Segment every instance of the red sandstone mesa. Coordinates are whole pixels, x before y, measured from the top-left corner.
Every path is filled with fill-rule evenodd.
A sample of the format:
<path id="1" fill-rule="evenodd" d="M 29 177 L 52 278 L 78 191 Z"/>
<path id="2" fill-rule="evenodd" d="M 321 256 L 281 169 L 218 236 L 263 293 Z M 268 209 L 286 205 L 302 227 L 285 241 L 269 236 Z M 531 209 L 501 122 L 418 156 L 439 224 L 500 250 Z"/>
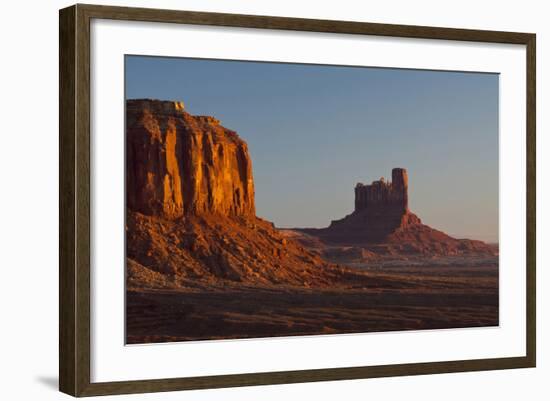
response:
<path id="1" fill-rule="evenodd" d="M 185 111 L 182 102 L 163 101 L 145 99 L 127 101 L 127 244 L 129 283 L 136 286 L 156 286 L 187 285 L 190 281 L 213 284 L 225 281 L 268 284 L 279 283 L 301 286 L 317 286 L 330 285 L 345 275 L 354 276 L 347 269 L 327 263 L 319 256 L 281 234 L 271 223 L 255 216 L 252 164 L 246 143 L 233 131 L 223 127 L 216 118 L 205 116 L 194 116 Z"/>

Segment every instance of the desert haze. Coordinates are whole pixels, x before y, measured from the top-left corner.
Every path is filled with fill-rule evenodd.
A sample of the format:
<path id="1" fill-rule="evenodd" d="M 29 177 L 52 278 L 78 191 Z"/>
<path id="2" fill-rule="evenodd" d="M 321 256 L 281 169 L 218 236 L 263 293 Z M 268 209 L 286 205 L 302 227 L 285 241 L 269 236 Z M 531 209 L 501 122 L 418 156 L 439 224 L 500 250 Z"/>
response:
<path id="1" fill-rule="evenodd" d="M 498 246 L 471 239 L 457 239 L 426 225 L 409 209 L 408 174 L 405 168 L 393 168 L 391 181 L 379 180 L 367 185 L 359 183 L 355 188 L 355 208 L 351 213 L 323 228 L 278 229 L 273 223 L 256 216 L 253 167 L 247 144 L 237 133 L 222 126 L 215 117 L 189 115 L 182 102 L 136 99 L 126 103 L 127 195 L 126 233 L 127 251 L 127 344 L 174 341 L 350 333 L 379 331 L 498 326 Z"/>

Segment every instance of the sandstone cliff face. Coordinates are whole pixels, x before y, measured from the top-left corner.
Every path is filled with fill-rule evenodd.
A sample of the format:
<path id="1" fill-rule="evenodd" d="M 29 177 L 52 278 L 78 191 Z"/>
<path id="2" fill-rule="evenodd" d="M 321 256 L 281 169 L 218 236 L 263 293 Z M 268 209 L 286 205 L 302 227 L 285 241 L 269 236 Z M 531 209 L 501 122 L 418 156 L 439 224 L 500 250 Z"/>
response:
<path id="1" fill-rule="evenodd" d="M 270 285 L 276 283 L 303 287 L 331 286 L 362 279 L 362 274 L 326 262 L 318 255 L 284 236 L 270 223 L 255 216 L 254 187 L 251 161 L 246 143 L 233 131 L 223 127 L 215 118 L 207 116 L 193 116 L 185 111 L 182 102 L 148 100 L 127 100 L 127 219 L 126 226 L 128 287 L 216 286 L 238 283 Z"/>
<path id="2" fill-rule="evenodd" d="M 255 215 L 253 178 L 251 161 L 246 144 L 235 132 L 221 126 L 219 121 L 210 116 L 193 116 L 185 111 L 182 102 L 164 101 L 142 99 L 144 100 L 128 100 L 126 105 L 127 131 L 127 209 L 149 215 L 160 216 L 171 219 L 176 219 L 188 214 L 216 213 L 226 216 L 251 217 Z"/>
<path id="3" fill-rule="evenodd" d="M 404 212 L 408 210 L 408 175 L 406 170 L 402 168 L 394 168 L 392 171 L 392 182 L 386 182 L 383 178 L 368 185 L 358 183 L 355 188 L 355 212 L 368 209 L 384 209 L 385 212 L 393 209 L 398 213 Z"/>

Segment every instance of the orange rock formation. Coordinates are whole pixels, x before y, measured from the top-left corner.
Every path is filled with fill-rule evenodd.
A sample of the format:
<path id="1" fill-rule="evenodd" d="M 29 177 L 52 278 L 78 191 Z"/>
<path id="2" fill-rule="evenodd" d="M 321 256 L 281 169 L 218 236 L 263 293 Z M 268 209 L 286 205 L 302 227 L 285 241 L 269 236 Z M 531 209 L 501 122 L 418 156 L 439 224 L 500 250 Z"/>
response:
<path id="1" fill-rule="evenodd" d="M 221 126 L 219 121 L 212 117 L 191 115 L 185 111 L 182 102 L 143 100 L 127 100 L 127 247 L 129 284 L 136 286 L 154 286 L 187 285 L 191 282 L 213 283 L 234 282 L 266 284 L 282 283 L 304 287 L 329 285 L 355 275 L 347 269 L 327 263 L 317 254 L 288 239 L 268 222 L 255 216 L 254 187 L 251 161 L 246 143 L 233 131 Z"/>
<path id="2" fill-rule="evenodd" d="M 193 116 L 185 111 L 182 102 L 147 100 L 128 100 L 127 105 L 127 198 L 128 208 L 149 215 L 161 215 L 167 218 L 174 219 L 190 213 L 218 213 L 225 216 L 255 216 L 254 189 L 251 160 L 248 153 L 247 145 L 235 132 L 223 127 L 217 119 L 207 116 Z"/>
<path id="3" fill-rule="evenodd" d="M 336 245 L 362 246 L 371 249 L 375 249 L 383 252 L 398 253 L 440 255 L 456 255 L 473 253 L 492 255 L 497 252 L 495 248 L 480 241 L 464 239 L 455 239 L 440 231 L 423 224 L 420 218 L 410 211 L 408 207 L 408 172 L 402 168 L 393 168 L 392 173 L 392 182 L 388 182 L 382 178 L 369 185 L 358 183 L 355 188 L 355 210 L 347 216 L 339 220 L 333 220 L 328 228 L 316 229 L 305 228 L 296 230 L 317 237 L 327 244 Z"/>

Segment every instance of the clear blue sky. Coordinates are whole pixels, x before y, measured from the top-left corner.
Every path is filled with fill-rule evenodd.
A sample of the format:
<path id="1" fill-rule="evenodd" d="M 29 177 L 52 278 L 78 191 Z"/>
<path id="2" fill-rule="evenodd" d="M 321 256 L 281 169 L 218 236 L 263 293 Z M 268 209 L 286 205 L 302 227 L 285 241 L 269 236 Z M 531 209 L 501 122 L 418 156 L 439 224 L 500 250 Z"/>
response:
<path id="1" fill-rule="evenodd" d="M 368 183 L 383 176 L 390 177 L 393 166 L 408 169 L 410 207 L 425 223 L 453 235 L 496 242 L 498 235 L 498 75 L 494 74 L 250 62 L 131 56 L 126 56 L 126 97 L 184 101 L 187 111 L 193 114 L 216 116 L 227 127 L 236 131 L 248 143 L 253 163 L 257 213 L 280 227 L 325 227 L 334 219 L 342 218 L 353 210 L 354 187 L 357 182 Z"/>

